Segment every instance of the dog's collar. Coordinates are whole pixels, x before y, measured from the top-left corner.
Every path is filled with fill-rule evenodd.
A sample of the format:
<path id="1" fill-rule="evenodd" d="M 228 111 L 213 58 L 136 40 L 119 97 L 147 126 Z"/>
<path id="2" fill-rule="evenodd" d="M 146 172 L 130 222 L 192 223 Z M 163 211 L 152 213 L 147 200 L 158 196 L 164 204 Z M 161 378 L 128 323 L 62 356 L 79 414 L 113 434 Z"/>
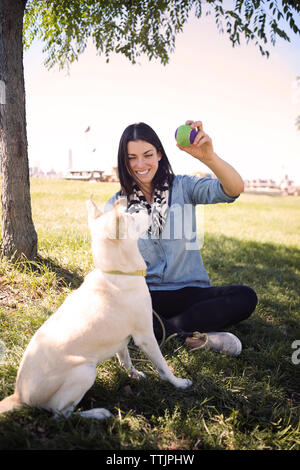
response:
<path id="1" fill-rule="evenodd" d="M 125 272 L 114 270 L 107 270 L 102 272 L 111 274 L 120 275 L 124 275 L 141 276 L 146 276 L 146 270 L 139 270 L 132 272 Z"/>

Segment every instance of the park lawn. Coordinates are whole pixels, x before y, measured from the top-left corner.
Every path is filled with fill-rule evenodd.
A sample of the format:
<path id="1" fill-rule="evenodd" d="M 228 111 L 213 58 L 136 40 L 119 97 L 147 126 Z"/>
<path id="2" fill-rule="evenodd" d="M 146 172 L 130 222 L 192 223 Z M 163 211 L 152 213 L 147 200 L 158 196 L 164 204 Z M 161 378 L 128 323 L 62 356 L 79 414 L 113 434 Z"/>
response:
<path id="1" fill-rule="evenodd" d="M 300 198 L 261 196 L 243 194 L 234 204 L 223 204 L 199 207 L 199 219 L 204 221 L 204 243 L 201 251 L 213 285 L 248 284 L 256 290 L 259 300 L 256 311 L 249 319 L 229 330 L 239 336 L 243 344 L 243 354 L 235 358 L 209 351 L 190 352 L 173 340 L 162 346 L 163 353 L 176 375 L 191 378 L 194 386 L 185 390 L 179 390 L 162 381 L 145 357 L 131 345 L 131 351 L 136 367 L 146 372 L 148 379 L 139 381 L 130 379 L 114 357 L 99 366 L 97 380 L 80 403 L 79 408 L 106 407 L 113 413 L 114 417 L 104 421 L 86 420 L 74 414 L 69 420 L 55 420 L 47 411 L 25 408 L 0 416 L 0 449 L 33 449 L 136 450 L 140 449 L 199 450 L 205 449 L 238 450 L 254 449 L 269 450 L 300 450 L 299 420 L 300 416 L 300 352 L 293 348 L 300 335 Z M 31 185 L 33 216 L 39 239 L 39 259 L 34 263 L 10 264 L 2 259 L 0 266 L 0 338 L 7 351 L 0 367 L 0 399 L 12 392 L 19 362 L 26 346 L 36 330 L 58 307 L 69 292 L 79 286 L 85 276 L 93 267 L 85 204 L 92 193 L 100 206 L 118 189 L 118 184 L 36 180 L 32 178 Z"/>

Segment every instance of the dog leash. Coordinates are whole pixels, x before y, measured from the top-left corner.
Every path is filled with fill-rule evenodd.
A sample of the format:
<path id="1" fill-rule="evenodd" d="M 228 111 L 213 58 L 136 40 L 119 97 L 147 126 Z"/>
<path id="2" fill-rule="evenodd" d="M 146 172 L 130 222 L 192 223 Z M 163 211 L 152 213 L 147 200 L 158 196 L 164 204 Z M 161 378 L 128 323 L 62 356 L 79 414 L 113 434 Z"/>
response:
<path id="1" fill-rule="evenodd" d="M 160 348 L 160 350 L 165 343 L 165 342 L 174 337 L 178 334 L 176 333 L 175 333 L 166 339 L 166 330 L 162 321 L 159 315 L 153 310 L 152 311 L 154 315 L 155 315 L 159 322 L 161 326 L 162 330 L 162 339 L 159 345 Z M 149 359 L 135 359 L 131 358 L 132 362 L 149 362 Z M 134 346 L 128 346 L 128 348 L 137 351 L 135 350 L 139 349 Z"/>
<path id="2" fill-rule="evenodd" d="M 162 339 L 160 343 L 159 344 L 160 349 L 170 340 L 179 335 L 176 333 L 174 333 L 167 338 L 166 337 L 166 330 L 164 325 L 163 322 L 158 314 L 158 313 L 153 310 L 152 311 L 153 313 L 155 317 L 156 317 L 160 324 L 162 329 Z M 204 343 L 199 348 L 195 348 L 192 350 L 200 349 L 204 348 L 207 345 L 208 341 L 208 337 L 205 333 L 201 333 L 197 331 L 196 331 L 194 332 L 193 333 L 193 337 L 201 339 L 205 339 Z M 193 379 L 193 375 L 191 371 L 189 369 L 181 360 L 178 355 L 179 354 L 176 354 L 176 358 L 188 375 Z M 132 359 L 132 362 L 149 362 L 149 359 Z M 182 344 L 176 349 L 175 349 L 174 353 L 178 353 L 184 346 L 184 344 Z M 137 350 L 137 348 L 133 347 L 132 348 L 132 349 Z"/>
<path id="3" fill-rule="evenodd" d="M 174 337 L 178 336 L 178 334 L 174 333 L 171 335 L 166 339 L 166 330 L 162 321 L 159 315 L 153 309 L 152 311 L 154 315 L 155 315 L 159 322 L 161 326 L 162 330 L 162 339 L 160 345 L 159 343 L 160 348 L 168 341 Z M 197 331 L 193 332 L 192 337 L 199 339 L 203 339 L 205 341 L 204 342 L 201 346 L 197 348 L 193 348 L 192 350 L 202 349 L 203 348 L 207 345 L 208 341 L 208 337 L 206 333 L 201 333 Z M 182 344 L 180 347 L 175 350 L 175 352 L 182 348 Z"/>

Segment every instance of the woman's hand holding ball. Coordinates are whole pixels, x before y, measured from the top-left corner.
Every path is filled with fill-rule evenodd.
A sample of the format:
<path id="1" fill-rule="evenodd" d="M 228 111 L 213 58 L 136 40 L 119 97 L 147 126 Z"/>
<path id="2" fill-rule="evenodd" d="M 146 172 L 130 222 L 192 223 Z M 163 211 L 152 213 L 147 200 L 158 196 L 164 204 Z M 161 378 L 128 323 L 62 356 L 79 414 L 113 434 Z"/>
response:
<path id="1" fill-rule="evenodd" d="M 203 125 L 201 121 L 195 121 L 187 120 L 184 126 L 181 126 L 176 130 L 175 137 L 177 141 L 177 147 L 181 150 L 185 151 L 205 164 L 209 164 L 214 159 L 215 155 L 212 143 L 212 139 L 203 131 Z"/>

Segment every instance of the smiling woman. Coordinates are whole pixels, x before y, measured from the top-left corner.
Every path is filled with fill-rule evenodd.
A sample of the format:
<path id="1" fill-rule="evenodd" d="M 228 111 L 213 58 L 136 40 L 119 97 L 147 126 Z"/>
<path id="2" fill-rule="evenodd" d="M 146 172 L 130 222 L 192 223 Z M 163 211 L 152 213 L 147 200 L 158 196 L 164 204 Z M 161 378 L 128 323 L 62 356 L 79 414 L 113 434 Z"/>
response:
<path id="1" fill-rule="evenodd" d="M 161 326 L 157 319 L 160 315 L 166 337 L 175 336 L 194 350 L 205 346 L 234 355 L 240 354 L 242 347 L 238 338 L 231 334 L 222 330 L 249 317 L 256 307 L 257 299 L 255 292 L 248 286 L 221 286 L 211 287 L 210 282 L 201 257 L 196 231 L 196 205 L 234 202 L 243 189 L 243 184 L 240 174 L 214 152 L 211 138 L 205 132 L 201 121 L 186 121 L 197 132 L 194 142 L 189 146 L 179 148 L 207 165 L 215 174 L 217 178 L 202 178 L 185 175 L 174 175 L 161 142 L 154 130 L 144 123 L 134 124 L 127 127 L 121 137 L 118 156 L 118 166 L 121 190 L 108 201 L 106 210 L 120 197 L 127 196 L 127 211 L 136 212 L 146 208 L 150 217 L 150 224 L 147 234 L 139 239 L 138 245 L 147 267 L 146 281 L 151 295 L 153 307 L 156 313 L 153 318 L 154 331 L 158 340 L 161 335 Z M 178 224 L 183 230 L 177 230 Z"/>
<path id="2" fill-rule="evenodd" d="M 145 190 L 145 196 L 150 201 L 153 197 L 152 192 L 154 187 L 159 190 L 163 189 L 165 183 L 171 184 L 174 174 L 161 141 L 153 129 L 145 123 L 129 125 L 123 132 L 119 145 L 118 156 L 118 171 L 123 195 L 128 196 L 132 193 L 133 182 Z"/>
<path id="3" fill-rule="evenodd" d="M 128 150 L 128 158 L 130 171 L 133 177 L 143 189 L 147 202 L 152 203 L 152 181 L 158 169 L 159 163 L 162 157 L 161 152 L 149 143 L 142 140 L 128 142 L 127 146 Z"/>

